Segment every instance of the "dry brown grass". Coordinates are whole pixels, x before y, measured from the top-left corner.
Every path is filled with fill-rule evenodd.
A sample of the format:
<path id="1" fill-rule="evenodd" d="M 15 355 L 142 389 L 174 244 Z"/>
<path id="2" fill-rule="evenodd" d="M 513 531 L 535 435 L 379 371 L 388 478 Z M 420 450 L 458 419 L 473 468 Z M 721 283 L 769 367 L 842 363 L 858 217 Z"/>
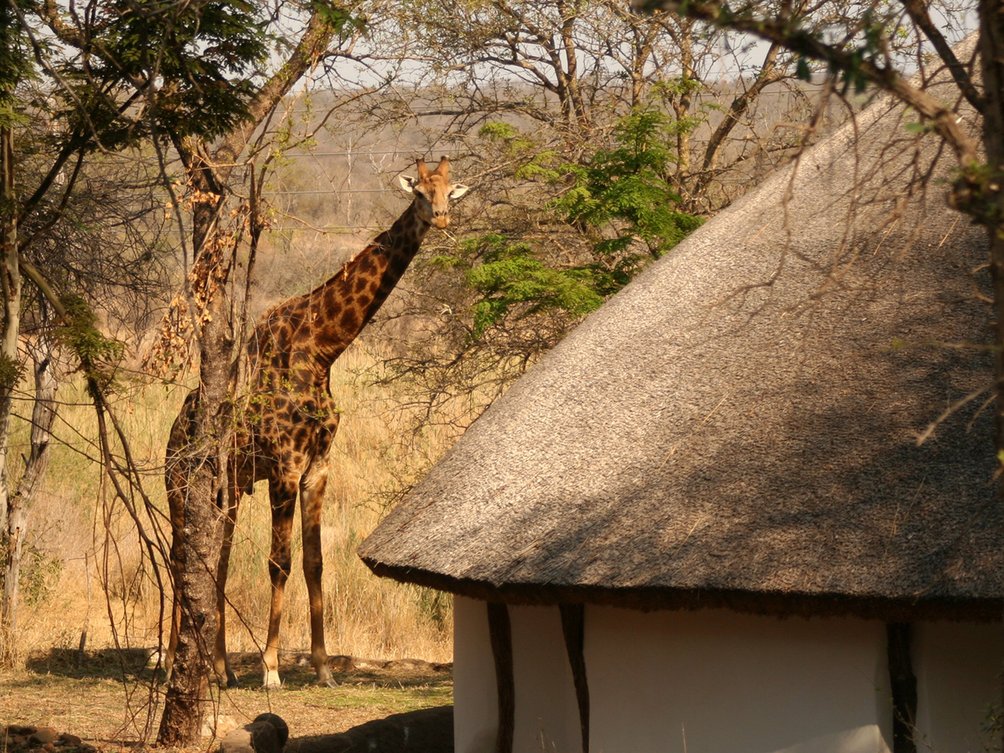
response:
<path id="1" fill-rule="evenodd" d="M 401 408 L 400 388 L 370 385 L 370 376 L 381 360 L 358 343 L 345 353 L 333 369 L 333 390 L 343 416 L 330 460 L 331 476 L 323 526 L 327 647 L 330 654 L 390 658 L 412 657 L 446 662 L 451 656 L 450 601 L 416 588 L 404 586 L 373 576 L 354 553 L 358 544 L 379 521 L 392 494 L 432 458 L 440 456 L 456 437 L 447 430 L 427 432 L 417 439 L 407 431 L 411 417 Z M 134 647 L 157 646 L 161 604 L 149 562 L 141 556 L 135 526 L 122 506 L 102 503 L 101 473 L 94 456 L 94 411 L 73 387 L 62 389 L 58 436 L 45 486 L 30 510 L 28 545 L 38 556 L 26 563 L 19 635 L 21 656 L 76 647 L 85 630 L 89 649 L 119 644 Z M 269 588 L 267 569 L 269 526 L 267 489 L 261 483 L 253 496 L 243 499 L 227 592 L 232 604 L 229 627 L 231 650 L 256 651 L 264 640 Z M 186 390 L 179 386 L 151 385 L 121 392 L 115 407 L 135 456 L 144 468 L 144 487 L 156 506 L 163 510 L 162 456 L 168 432 Z M 282 632 L 283 650 L 296 653 L 309 645 L 306 592 L 297 560 L 301 551 L 298 537 L 294 542 L 294 570 L 288 585 Z M 26 431 L 22 425 L 15 433 L 15 458 L 25 450 Z"/>

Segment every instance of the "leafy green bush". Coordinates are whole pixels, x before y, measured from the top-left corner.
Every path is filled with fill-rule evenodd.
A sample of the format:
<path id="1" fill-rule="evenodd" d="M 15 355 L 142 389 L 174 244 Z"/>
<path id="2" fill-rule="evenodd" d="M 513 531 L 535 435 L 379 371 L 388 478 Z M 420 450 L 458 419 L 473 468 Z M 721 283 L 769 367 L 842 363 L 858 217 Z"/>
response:
<path id="1" fill-rule="evenodd" d="M 463 269 L 467 286 L 477 294 L 472 307 L 472 334 L 476 339 L 518 309 L 521 316 L 557 309 L 577 318 L 591 311 L 628 282 L 650 261 L 663 255 L 701 224 L 704 219 L 677 209 L 681 200 L 671 185 L 671 170 L 676 158 L 671 141 L 680 128 L 692 128 L 694 124 L 677 122 L 660 109 L 648 107 L 638 109 L 619 121 L 612 133 L 611 146 L 599 149 L 577 164 L 560 160 L 552 150 L 538 148 L 533 138 L 509 123 L 490 122 L 481 129 L 480 136 L 501 146 L 508 157 L 522 163 L 515 173 L 520 179 L 548 184 L 559 194 L 546 208 L 588 237 L 592 253 L 578 263 L 557 262 L 533 241 L 503 233 L 489 233 L 463 242 L 457 255 L 436 257 L 438 265 Z"/>
<path id="2" fill-rule="evenodd" d="M 524 315 L 547 309 L 559 309 L 574 315 L 584 315 L 603 303 L 601 276 L 586 268 L 559 269 L 546 266 L 535 254 L 530 244 L 513 240 L 502 234 L 491 233 L 462 242 L 458 256 L 440 256 L 437 260 L 440 265 L 464 269 L 466 282 L 479 296 L 473 306 L 473 336 L 480 337 L 490 327 L 498 323 L 516 307 L 521 307 Z"/>
<path id="3" fill-rule="evenodd" d="M 665 112 L 652 108 L 642 108 L 623 118 L 614 129 L 614 145 L 608 149 L 600 149 L 584 164 L 567 166 L 573 186 L 553 203 L 572 223 L 582 223 L 594 228 L 609 228 L 613 235 L 596 243 L 596 251 L 601 254 L 625 253 L 638 240 L 652 257 L 660 257 L 704 222 L 700 217 L 677 210 L 680 198 L 672 188 L 669 175 L 675 156 L 669 144 L 677 125 Z"/>

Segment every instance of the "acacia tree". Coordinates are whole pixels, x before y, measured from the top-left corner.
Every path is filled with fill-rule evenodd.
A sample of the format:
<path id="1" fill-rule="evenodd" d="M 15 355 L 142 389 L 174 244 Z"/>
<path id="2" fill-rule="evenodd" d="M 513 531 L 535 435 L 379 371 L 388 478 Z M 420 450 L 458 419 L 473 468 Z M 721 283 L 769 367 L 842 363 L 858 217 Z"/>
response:
<path id="1" fill-rule="evenodd" d="M 772 121 L 801 120 L 806 111 L 794 57 L 779 46 L 753 51 L 727 46 L 726 33 L 668 10 L 650 16 L 633 10 L 621 0 L 483 0 L 459 4 L 435 0 L 408 0 L 372 22 L 376 50 L 390 61 L 410 61 L 416 87 L 412 96 L 387 97 L 375 113 L 409 122 L 464 155 L 465 173 L 491 186 L 489 201 L 465 208 L 474 215 L 460 224 L 481 238 L 457 245 L 442 240 L 425 254 L 426 272 L 416 281 L 418 305 L 447 319 L 436 331 L 437 347 L 420 347 L 392 364 L 417 381 L 420 398 L 431 405 L 475 390 L 493 397 L 587 311 L 629 279 L 648 260 L 668 250 L 696 222 L 691 215 L 711 213 L 735 198 L 748 176 L 791 153 L 805 138 L 793 129 L 782 134 L 762 126 L 761 100 L 779 104 Z M 726 58 L 745 66 L 733 81 L 720 81 Z M 676 221 L 656 223 L 656 205 L 670 209 Z"/>
<path id="2" fill-rule="evenodd" d="M 122 350 L 97 331 L 87 298 L 95 302 L 104 291 L 151 278 L 156 265 L 149 249 L 157 236 L 142 233 L 144 207 L 131 203 L 126 173 L 118 169 L 111 192 L 92 167 L 107 161 L 110 154 L 138 146 L 148 135 L 154 107 L 138 107 L 138 82 L 123 65 L 102 69 L 101 60 L 127 60 L 135 38 L 107 36 L 114 25 L 90 15 L 73 26 L 64 23 L 54 3 L 25 1 L 1 3 L 0 88 L 3 92 L 3 216 L 4 236 L 3 313 L 4 375 L 0 389 L 0 499 L 5 525 L 5 565 L 2 642 L 6 659 L 14 658 L 19 556 L 25 533 L 27 503 L 41 478 L 52 417 L 51 334 L 77 358 L 100 413 L 110 381 L 106 361 Z M 32 418 L 32 452 L 16 489 L 11 490 L 6 448 L 13 393 L 23 369 L 17 351 L 22 335 L 23 302 L 36 298 L 21 295 L 22 275 L 27 275 L 55 313 L 60 325 L 50 334 L 43 331 L 36 341 L 44 350 L 35 360 L 35 405 Z M 13 193 L 16 172 L 25 186 L 23 197 Z M 215 111 L 190 101 L 200 113 Z M 91 56 L 91 45 L 99 47 L 101 56 Z M 106 39 L 97 39 L 96 28 L 106 33 Z M 115 313 L 105 298 L 104 312 Z M 15 157 L 25 163 L 16 171 Z M 14 148 L 15 131 L 22 141 Z"/>
<path id="3" fill-rule="evenodd" d="M 189 238 L 183 257 L 192 268 L 183 302 L 198 345 L 201 400 L 194 418 L 190 451 L 186 457 L 188 489 L 184 519 L 174 531 L 174 589 L 183 607 L 178 648 L 158 738 L 165 744 L 190 744 L 198 739 L 207 694 L 210 650 L 215 632 L 215 577 L 222 536 L 220 492 L 227 485 L 225 460 L 241 324 L 234 316 L 227 293 L 246 288 L 243 283 L 228 287 L 240 241 L 256 238 L 261 229 L 235 182 L 255 173 L 245 169 L 252 135 L 262 127 L 294 84 L 329 53 L 329 47 L 349 18 L 347 11 L 325 0 L 276 2 L 270 5 L 212 0 L 150 4 L 122 0 L 96 5 L 83 14 L 50 0 L 4 2 L 13 12 L 20 35 L 29 37 L 37 66 L 53 83 L 68 133 L 35 194 L 43 195 L 74 156 L 142 143 L 152 144 L 159 158 L 163 188 L 171 196 L 176 218 Z M 127 503 L 139 480 L 129 460 L 127 442 L 109 410 L 104 379 L 94 369 L 94 354 L 84 352 L 94 333 L 93 319 L 79 315 L 54 293 L 56 313 L 70 323 L 68 338 L 78 349 L 98 413 L 102 455 L 117 495 Z M 176 196 L 170 164 L 178 158 L 186 183 L 186 196 Z M 110 433 L 118 433 L 119 453 L 113 450 Z M 153 550 L 159 543 L 148 538 L 145 543 Z"/>
<path id="4" fill-rule="evenodd" d="M 725 33 L 668 10 L 642 15 L 620 0 L 487 0 L 459 5 L 435 0 L 410 0 L 388 17 L 381 39 L 383 54 L 420 63 L 424 81 L 442 81 L 451 96 L 429 109 L 431 114 L 453 116 L 453 133 L 475 133 L 487 119 L 501 119 L 530 131 L 545 131 L 542 147 L 556 148 L 573 161 L 608 139 L 615 123 L 636 109 L 656 103 L 672 113 L 679 126 L 675 132 L 674 188 L 687 200 L 696 200 L 692 210 L 715 208 L 702 198 L 716 174 L 733 161 L 750 157 L 729 147 L 729 136 L 738 129 L 750 130 L 758 99 L 767 87 L 795 79 L 794 58 L 777 45 L 753 54 L 729 47 Z M 741 66 L 731 92 L 721 89 L 723 68 Z M 706 131 L 699 139 L 693 137 L 700 126 Z M 713 109 L 701 103 L 714 98 Z"/>
<path id="5" fill-rule="evenodd" d="M 0 8 L 0 244 L 3 303 L 3 336 L 0 340 L 0 361 L 3 374 L 0 378 L 0 520 L 3 524 L 5 549 L 10 555 L 5 557 L 4 572 L 9 572 L 9 559 L 20 560 L 20 534 L 23 524 L 20 513 L 9 509 L 5 468 L 7 453 L 8 426 L 14 387 L 19 376 L 17 347 L 20 328 L 20 276 L 17 263 L 17 218 L 14 173 L 13 129 L 16 115 L 14 101 L 16 83 L 26 66 L 23 39 L 17 24 L 13 22 L 14 11 L 6 5 Z M 16 583 L 6 579 L 0 629 L 0 660 L 9 661 L 11 628 L 15 615 L 10 608 L 16 597 Z"/>
<path id="6" fill-rule="evenodd" d="M 0 658 L 8 664 L 17 661 L 17 612 L 21 554 L 28 530 L 28 508 L 44 470 L 54 406 L 54 355 L 57 348 L 47 296 L 62 310 L 57 291 L 82 293 L 79 300 L 102 301 L 109 318 L 116 315 L 115 300 L 149 292 L 157 264 L 148 242 L 156 243 L 156 232 L 140 237 L 150 226 L 145 220 L 150 214 L 134 202 L 129 170 L 117 163 L 114 181 L 108 180 L 100 165 L 111 161 L 105 132 L 89 108 L 95 97 L 79 97 L 60 118 L 52 81 L 40 63 L 42 49 L 32 38 L 38 19 L 35 6 L 28 2 L 3 2 L 0 6 L 0 135 L 3 146 L 2 174 L 3 276 L 3 377 L 0 382 L 0 548 L 2 563 L 3 601 L 0 610 Z M 32 450 L 19 477 L 7 463 L 8 432 L 14 397 L 28 360 L 34 361 L 35 389 L 31 421 Z M 62 76 L 80 76 L 80 62 L 66 57 L 58 66 Z M 23 275 L 31 279 L 36 291 L 21 292 Z M 117 148 L 128 147 L 128 141 L 118 140 Z M 30 340 L 24 338 L 26 325 L 32 332 Z M 50 62 L 61 53 L 48 51 Z"/>

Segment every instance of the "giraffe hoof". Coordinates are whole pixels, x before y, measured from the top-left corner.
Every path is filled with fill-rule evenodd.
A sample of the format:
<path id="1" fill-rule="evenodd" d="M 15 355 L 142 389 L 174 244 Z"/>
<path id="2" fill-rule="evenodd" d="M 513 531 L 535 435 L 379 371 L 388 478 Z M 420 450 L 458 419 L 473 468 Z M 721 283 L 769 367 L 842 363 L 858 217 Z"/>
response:
<path id="1" fill-rule="evenodd" d="M 334 680 L 335 679 L 329 676 L 327 677 L 318 678 L 316 682 L 316 686 L 322 687 L 335 688 L 339 686 L 338 682 Z"/>
<path id="2" fill-rule="evenodd" d="M 280 688 L 282 684 L 278 672 L 275 670 L 268 670 L 265 674 L 262 687 L 267 690 L 276 690 Z"/>

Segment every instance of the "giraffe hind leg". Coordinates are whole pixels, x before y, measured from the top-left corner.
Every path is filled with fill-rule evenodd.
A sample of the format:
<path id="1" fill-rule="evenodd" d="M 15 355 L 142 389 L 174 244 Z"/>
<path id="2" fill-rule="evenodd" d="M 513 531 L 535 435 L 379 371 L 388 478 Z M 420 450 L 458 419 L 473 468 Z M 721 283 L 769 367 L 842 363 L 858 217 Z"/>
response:
<path id="1" fill-rule="evenodd" d="M 272 478 L 269 482 L 272 522 L 272 537 L 269 567 L 271 586 L 271 597 L 267 639 L 263 655 L 264 687 L 279 687 L 281 682 L 278 670 L 278 647 L 285 586 L 291 567 L 291 534 L 295 507 L 297 488 L 295 483 L 290 483 L 280 478 Z"/>
<path id="2" fill-rule="evenodd" d="M 328 476 L 326 462 L 315 462 L 301 480 L 300 487 L 301 515 L 303 550 L 303 567 L 309 599 L 311 639 L 311 661 L 319 683 L 332 686 L 334 682 L 328 664 L 324 634 L 324 611 L 322 581 L 323 565 L 321 534 L 322 510 Z"/>

